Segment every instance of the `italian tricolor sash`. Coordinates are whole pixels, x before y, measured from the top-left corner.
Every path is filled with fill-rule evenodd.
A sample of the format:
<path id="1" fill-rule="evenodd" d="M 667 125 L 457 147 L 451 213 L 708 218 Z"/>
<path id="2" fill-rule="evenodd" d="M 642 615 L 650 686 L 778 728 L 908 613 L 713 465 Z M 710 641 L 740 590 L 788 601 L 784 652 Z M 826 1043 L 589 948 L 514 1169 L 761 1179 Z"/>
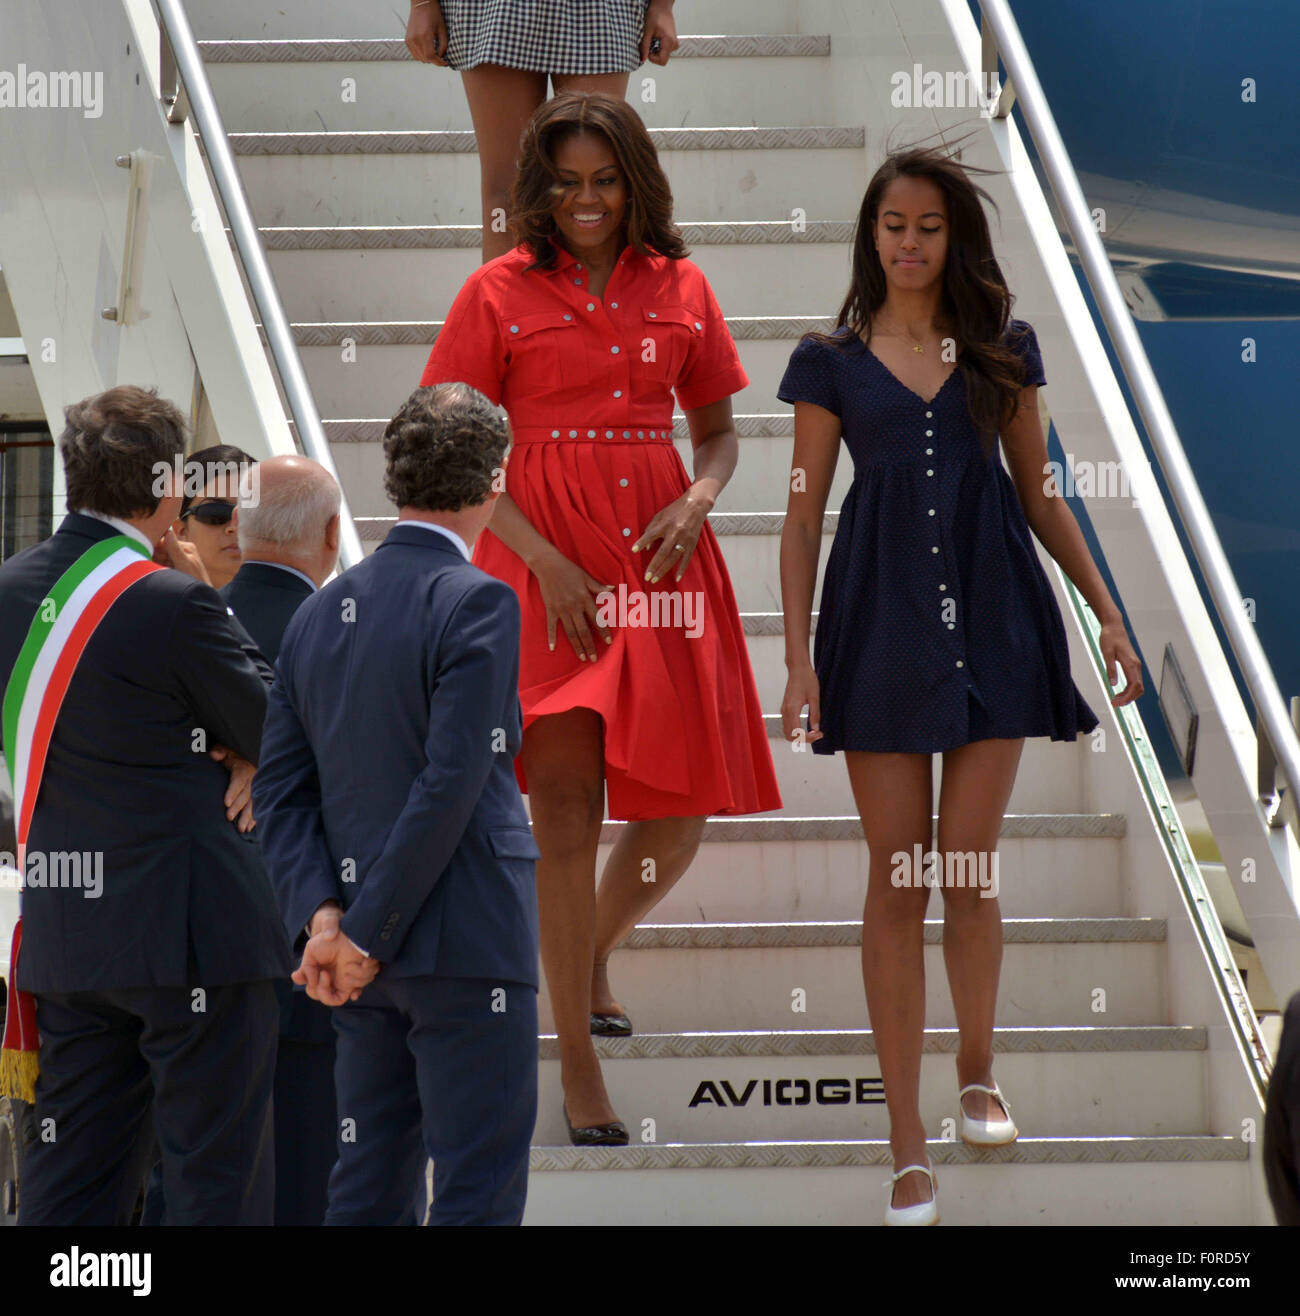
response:
<path id="1" fill-rule="evenodd" d="M 145 548 L 127 535 L 115 535 L 92 546 L 64 572 L 37 610 L 4 693 L 2 713 L 4 752 L 12 783 L 19 874 L 26 872 L 26 846 L 54 725 L 69 683 L 96 627 L 122 593 L 141 577 L 163 568 L 151 561 Z M 5 1030 L 0 1060 L 0 1094 L 32 1102 L 37 1068 L 37 1040 L 33 999 L 16 989 L 21 936 L 21 919 L 13 938 Z"/>

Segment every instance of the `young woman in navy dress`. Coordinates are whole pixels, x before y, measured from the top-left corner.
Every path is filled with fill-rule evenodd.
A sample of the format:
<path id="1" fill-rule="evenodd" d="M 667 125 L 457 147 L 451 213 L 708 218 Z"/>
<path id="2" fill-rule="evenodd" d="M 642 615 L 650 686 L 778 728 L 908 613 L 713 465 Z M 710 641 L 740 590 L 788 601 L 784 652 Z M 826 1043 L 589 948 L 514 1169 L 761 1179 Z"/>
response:
<path id="1" fill-rule="evenodd" d="M 782 711 L 785 738 L 805 736 L 814 753 L 844 752 L 871 859 L 862 938 L 864 985 L 889 1111 L 895 1171 L 886 1224 L 936 1223 L 935 1183 L 918 1106 L 924 1026 L 923 922 L 931 885 L 908 867 L 932 850 L 932 753 L 943 754 L 935 877 L 953 872 L 944 856 L 959 854 L 989 872 L 1026 736 L 1071 740 L 1099 725 L 1071 678 L 1063 621 L 1033 545 L 1030 529 L 1076 585 L 1101 622 L 1100 645 L 1108 674 L 1120 667 L 1126 682 L 1111 704 L 1127 704 L 1143 692 L 1140 662 L 1067 503 L 1050 479 L 1036 388 L 1046 382 L 1033 328 L 1009 317 L 1012 300 L 994 256 L 979 187 L 939 149 L 913 148 L 887 157 L 865 193 L 855 236 L 852 284 L 831 335 L 807 335 L 794 352 L 777 395 L 795 408 L 794 472 L 780 553 L 788 676 Z M 945 960 L 960 1037 L 956 1061 L 962 1140 L 981 1147 L 1012 1142 L 1018 1131 L 992 1073 L 994 1013 L 1001 957 L 1000 907 L 980 886 L 940 883 L 944 900 Z M 808 652 L 821 526 L 842 439 L 855 467 L 826 566 L 813 657 Z M 999 435 L 1011 475 L 998 459 Z"/>

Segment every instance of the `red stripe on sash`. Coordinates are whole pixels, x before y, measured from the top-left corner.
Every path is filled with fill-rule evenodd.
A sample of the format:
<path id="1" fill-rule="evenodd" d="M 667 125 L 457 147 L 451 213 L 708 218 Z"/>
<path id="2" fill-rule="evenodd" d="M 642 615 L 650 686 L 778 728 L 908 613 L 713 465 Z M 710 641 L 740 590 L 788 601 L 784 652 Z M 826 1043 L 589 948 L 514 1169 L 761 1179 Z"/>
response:
<path id="1" fill-rule="evenodd" d="M 26 773 L 27 787 L 17 828 L 20 855 L 25 855 L 26 842 L 42 775 L 49 741 L 57 715 L 78 662 L 91 635 L 110 606 L 127 588 L 145 575 L 165 568 L 143 559 L 119 571 L 95 594 L 75 624 L 55 663 L 37 718 L 32 740 L 31 754 Z"/>

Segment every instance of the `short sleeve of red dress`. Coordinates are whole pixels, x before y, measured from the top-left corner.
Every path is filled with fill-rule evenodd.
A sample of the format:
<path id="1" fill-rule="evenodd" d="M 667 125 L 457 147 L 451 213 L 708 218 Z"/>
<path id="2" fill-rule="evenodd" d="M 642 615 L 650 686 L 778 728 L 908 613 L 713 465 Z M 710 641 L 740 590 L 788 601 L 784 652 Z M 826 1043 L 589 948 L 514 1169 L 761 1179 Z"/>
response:
<path id="1" fill-rule="evenodd" d="M 700 336 L 692 339 L 691 347 L 675 385 L 676 397 L 684 411 L 706 406 L 745 388 L 749 382 L 724 317 L 711 288 L 703 273 L 695 270 L 698 286 L 696 295 L 703 308 Z"/>
<path id="2" fill-rule="evenodd" d="M 500 405 L 503 381 L 507 364 L 507 353 L 502 337 L 499 317 L 484 284 L 481 267 L 467 279 L 451 306 L 420 380 L 421 387 L 446 382 L 463 382 L 483 393 L 494 405 Z"/>

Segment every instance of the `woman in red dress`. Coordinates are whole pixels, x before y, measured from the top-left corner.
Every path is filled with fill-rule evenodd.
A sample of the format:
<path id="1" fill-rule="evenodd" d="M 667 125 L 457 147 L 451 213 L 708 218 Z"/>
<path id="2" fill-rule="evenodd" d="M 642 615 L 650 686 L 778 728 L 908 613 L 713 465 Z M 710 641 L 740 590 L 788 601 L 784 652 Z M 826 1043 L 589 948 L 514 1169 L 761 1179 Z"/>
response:
<path id="1" fill-rule="evenodd" d="M 630 1034 L 631 1026 L 607 984 L 607 957 L 690 866 L 708 815 L 739 815 L 777 809 L 781 802 L 733 590 L 707 515 L 736 467 L 737 451 L 730 397 L 749 383 L 715 299 L 671 220 L 671 192 L 642 121 L 624 101 L 599 93 L 570 93 L 541 105 L 523 136 L 511 211 L 519 246 L 475 270 L 455 299 L 420 383 L 463 381 L 506 408 L 515 440 L 491 527 L 477 540 L 473 562 L 514 587 L 521 602 L 520 696 L 525 730 L 515 772 L 529 802 L 537 843 L 541 949 L 559 1041 L 567 1117 L 575 1144 L 627 1142 L 605 1089 L 590 1033 Z M 610 818 L 628 819 L 595 888 L 595 863 L 606 791 Z M 689 478 L 671 439 L 674 389 L 690 426 L 695 479 Z"/>

